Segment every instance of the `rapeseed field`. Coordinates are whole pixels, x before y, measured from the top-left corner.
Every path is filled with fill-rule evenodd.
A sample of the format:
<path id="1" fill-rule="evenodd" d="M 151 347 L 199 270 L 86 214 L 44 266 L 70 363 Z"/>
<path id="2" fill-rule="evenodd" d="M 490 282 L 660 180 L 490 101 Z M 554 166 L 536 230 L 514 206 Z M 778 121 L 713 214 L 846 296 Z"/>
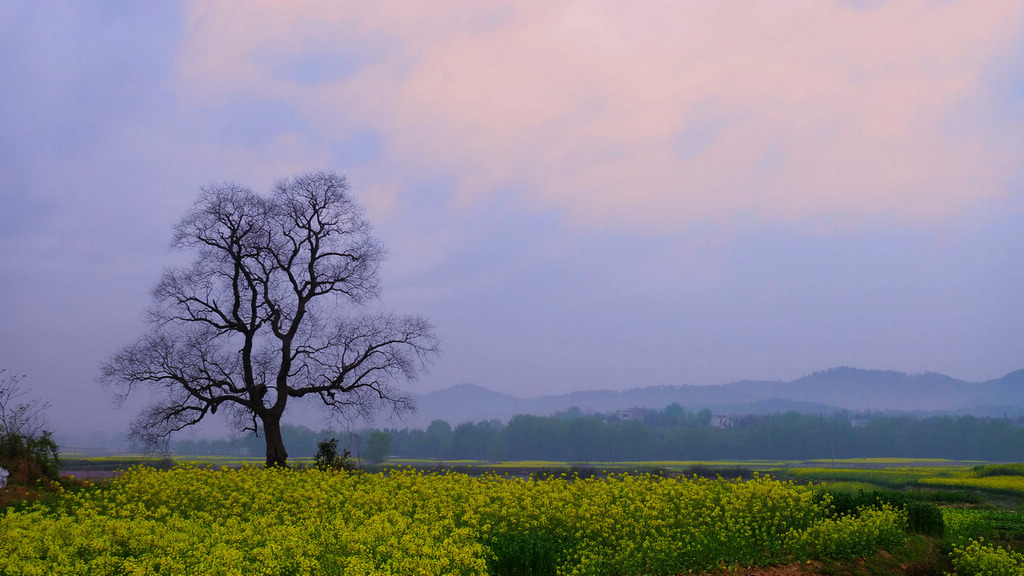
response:
<path id="1" fill-rule="evenodd" d="M 763 565 L 815 558 L 849 558 L 903 545 L 905 537 L 906 513 L 886 507 L 862 510 L 856 515 L 838 516 L 813 488 L 761 477 L 745 481 L 664 478 L 650 475 L 582 479 L 559 477 L 540 480 L 399 470 L 382 473 L 282 469 L 181 467 L 163 471 L 139 467 L 100 487 L 65 493 L 55 500 L 8 511 L 0 518 L 0 575 L 87 574 L 169 575 L 174 574 L 238 575 L 464 575 L 516 573 L 516 562 L 535 562 L 532 571 L 565 574 L 675 574 L 740 565 Z"/>

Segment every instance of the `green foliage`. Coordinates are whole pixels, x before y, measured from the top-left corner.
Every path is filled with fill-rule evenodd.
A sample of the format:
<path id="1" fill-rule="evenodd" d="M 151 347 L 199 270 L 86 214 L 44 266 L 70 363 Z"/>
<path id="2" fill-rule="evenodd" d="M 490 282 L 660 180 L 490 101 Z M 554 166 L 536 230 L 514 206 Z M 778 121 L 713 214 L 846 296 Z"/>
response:
<path id="1" fill-rule="evenodd" d="M 503 532 L 490 535 L 483 540 L 484 545 L 489 549 L 490 555 L 487 560 L 488 572 L 491 576 L 555 576 L 558 572 L 558 568 L 569 559 L 579 543 L 576 539 L 547 531 L 535 530 Z"/>
<path id="2" fill-rule="evenodd" d="M 979 538 L 970 542 L 967 546 L 954 548 L 951 559 L 955 570 L 954 576 L 1021 576 L 1024 572 L 1024 556 L 1019 553 L 985 543 L 984 539 Z"/>
<path id="3" fill-rule="evenodd" d="M 1010 541 L 1024 539 L 1024 517 L 1021 513 L 1006 511 L 953 508 L 944 508 L 942 511 L 947 529 L 946 535 L 950 542 L 962 546 L 976 538 L 994 539 Z"/>
<path id="4" fill-rule="evenodd" d="M 850 414 L 821 415 L 793 413 L 745 416 L 722 430 L 711 426 L 710 413 L 690 413 L 676 405 L 662 410 L 638 410 L 625 419 L 615 414 L 586 414 L 577 409 L 550 416 L 517 415 L 504 424 L 497 422 L 461 423 L 454 430 L 444 421 L 434 421 L 427 430 L 392 430 L 394 454 L 409 458 L 469 459 L 480 460 L 621 461 L 795 460 L 856 458 L 861 464 L 893 463 L 913 454 L 916 458 L 1003 461 L 1024 460 L 1024 428 L 1001 419 L 965 417 L 927 417 L 873 415 L 862 419 L 864 425 L 852 426 Z M 880 479 L 886 487 L 899 488 L 916 480 L 905 475 Z"/>
<path id="5" fill-rule="evenodd" d="M 879 508 L 872 507 L 859 510 L 856 515 L 844 515 L 834 518 L 829 518 L 811 527 L 796 538 L 795 549 L 805 556 L 841 560 L 867 556 L 875 553 L 879 548 L 892 549 L 903 546 L 906 539 L 906 517 L 904 513 L 884 504 Z"/>
<path id="6" fill-rule="evenodd" d="M 945 526 L 942 510 L 934 504 L 911 499 L 906 493 L 890 491 L 873 491 L 867 492 L 862 490 L 855 492 L 825 489 L 821 491 L 820 497 L 825 498 L 826 493 L 837 515 L 844 515 L 855 514 L 860 510 L 870 507 L 879 508 L 885 506 L 901 509 L 906 513 L 908 530 L 912 532 L 940 537 L 944 534 Z"/>
<path id="7" fill-rule="evenodd" d="M 43 478 L 54 480 L 58 478 L 59 474 L 60 459 L 59 448 L 49 431 L 44 431 L 35 437 L 28 437 L 18 434 L 10 434 L 0 435 L 0 466 L 8 470 L 11 474 L 11 479 L 23 482 L 29 482 Z"/>
<path id="8" fill-rule="evenodd" d="M 365 457 L 372 463 L 377 464 L 385 461 L 390 453 L 392 443 L 392 438 L 390 434 L 382 431 L 374 430 L 370 434 L 366 442 Z"/>
<path id="9" fill-rule="evenodd" d="M 355 470 L 357 467 L 349 451 L 346 448 L 340 456 L 337 452 L 338 439 L 332 438 L 317 443 L 318 450 L 314 458 L 314 464 L 316 468 L 323 471 L 332 470 Z"/>

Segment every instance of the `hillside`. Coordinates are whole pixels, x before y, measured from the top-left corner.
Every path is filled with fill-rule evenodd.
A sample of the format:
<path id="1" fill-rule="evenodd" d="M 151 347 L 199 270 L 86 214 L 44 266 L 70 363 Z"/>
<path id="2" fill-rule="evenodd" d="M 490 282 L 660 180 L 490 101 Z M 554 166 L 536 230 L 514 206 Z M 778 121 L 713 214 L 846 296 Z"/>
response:
<path id="1" fill-rule="evenodd" d="M 810 374 L 792 381 L 743 381 L 711 386 L 666 386 L 635 388 L 621 391 L 595 390 L 527 398 L 520 398 L 471 384 L 462 384 L 416 397 L 418 412 L 390 424 L 401 427 L 424 427 L 435 419 L 443 419 L 452 424 L 494 419 L 505 421 L 517 414 L 549 415 L 575 407 L 585 412 L 612 412 L 635 407 L 662 408 L 676 402 L 688 410 L 710 409 L 714 413 L 739 414 L 762 414 L 793 411 L 805 413 L 828 413 L 843 410 L 858 412 L 870 411 L 936 413 L 985 416 L 1017 416 L 1024 413 L 1024 370 L 1016 371 L 994 380 L 972 383 L 935 373 L 906 374 L 901 372 L 839 367 Z"/>

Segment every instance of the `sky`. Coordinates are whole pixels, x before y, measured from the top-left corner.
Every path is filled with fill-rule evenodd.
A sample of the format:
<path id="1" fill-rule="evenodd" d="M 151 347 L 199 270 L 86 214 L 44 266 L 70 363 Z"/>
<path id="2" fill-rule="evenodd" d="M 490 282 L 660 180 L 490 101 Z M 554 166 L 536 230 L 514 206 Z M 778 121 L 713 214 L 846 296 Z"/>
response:
<path id="1" fill-rule="evenodd" d="M 1024 7 L 1020 0 L 795 0 L 742 2 L 356 2 L 12 0 L 0 5 L 0 364 L 49 406 L 52 428 L 122 426 L 131 410 L 112 411 L 113 392 L 97 383 L 101 363 L 147 330 L 142 314 L 163 268 L 189 261 L 169 248 L 172 229 L 205 184 L 231 181 L 265 193 L 279 180 L 318 169 L 343 173 L 390 255 L 382 271 L 382 307 L 431 319 L 444 351 L 409 391 L 423 393 L 466 382 L 523 397 L 586 389 L 723 383 L 746 379 L 788 380 L 835 366 L 946 374 L 974 382 L 1024 368 Z"/>

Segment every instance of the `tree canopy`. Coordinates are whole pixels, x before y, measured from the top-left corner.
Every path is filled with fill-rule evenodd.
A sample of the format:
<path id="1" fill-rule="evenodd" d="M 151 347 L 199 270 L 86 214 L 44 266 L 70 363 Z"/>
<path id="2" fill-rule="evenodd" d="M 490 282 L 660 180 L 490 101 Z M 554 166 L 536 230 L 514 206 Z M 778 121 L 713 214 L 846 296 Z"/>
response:
<path id="1" fill-rule="evenodd" d="M 173 433 L 220 412 L 239 430 L 263 431 L 268 465 L 286 465 L 287 454 L 281 438 L 281 419 L 291 399 L 317 398 L 336 418 L 367 417 L 384 408 L 400 412 L 413 406 L 398 384 L 416 378 L 439 348 L 431 323 L 420 316 L 399 316 L 367 306 L 380 296 L 379 270 L 386 250 L 373 235 L 360 205 L 351 197 L 345 177 L 329 172 L 315 172 L 280 181 L 267 197 L 235 184 L 219 184 L 204 188 L 195 203 L 176 226 L 171 246 L 194 255 L 191 265 L 167 270 L 153 290 L 153 304 L 147 312 L 151 330 L 104 364 L 102 380 L 118 388 L 121 400 L 140 386 L 156 392 L 156 400 L 138 416 L 131 427 L 131 437 L 159 446 Z"/>

